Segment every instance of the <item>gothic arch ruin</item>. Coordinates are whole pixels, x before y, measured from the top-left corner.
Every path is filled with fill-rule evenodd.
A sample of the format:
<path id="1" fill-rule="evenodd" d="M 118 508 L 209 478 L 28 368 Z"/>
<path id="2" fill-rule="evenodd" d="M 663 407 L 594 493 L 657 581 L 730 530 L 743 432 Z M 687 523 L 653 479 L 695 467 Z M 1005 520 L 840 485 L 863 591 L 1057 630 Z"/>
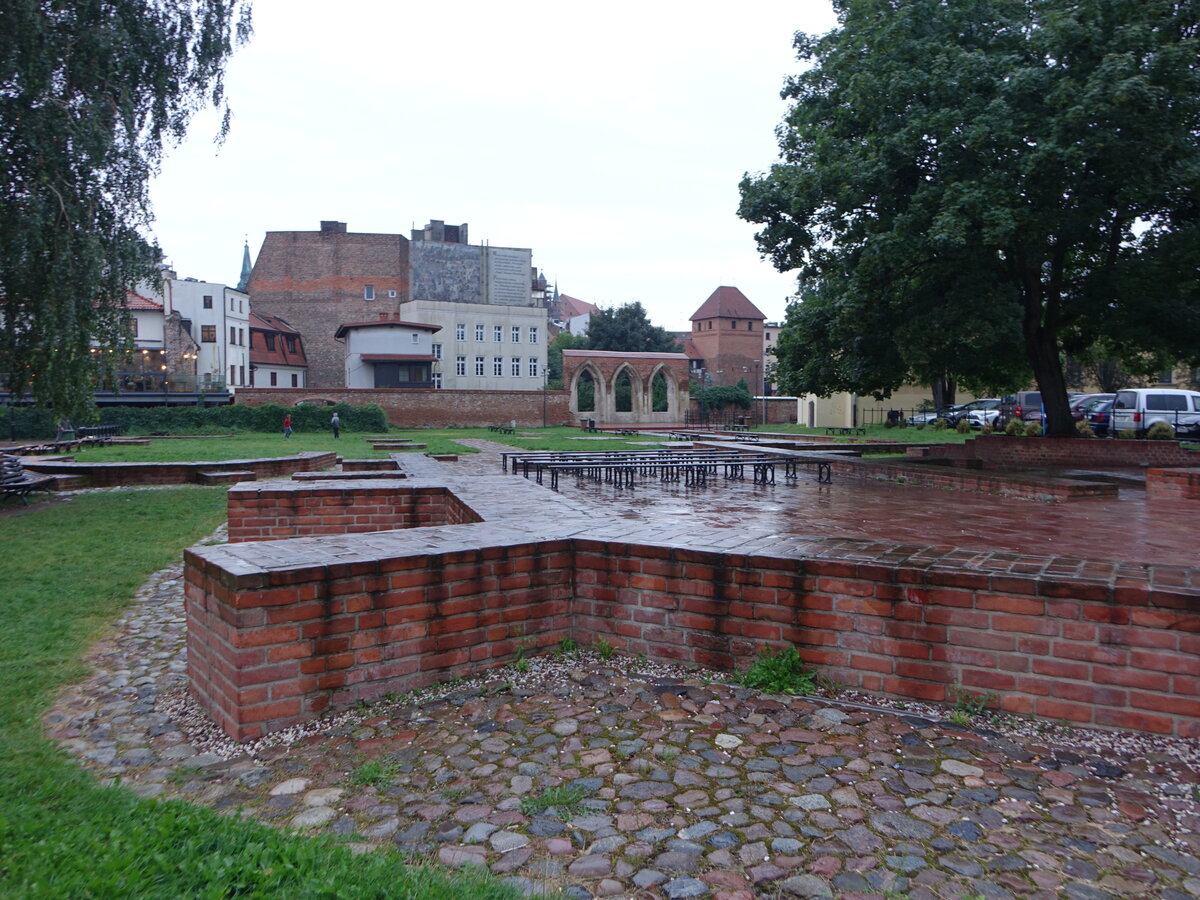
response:
<path id="1" fill-rule="evenodd" d="M 643 425 L 664 425 L 683 422 L 690 399 L 688 384 L 688 356 L 677 353 L 626 353 L 609 351 L 563 350 L 564 385 L 569 391 L 572 414 L 582 418 L 593 418 L 598 425 L 622 426 Z M 579 381 L 584 372 L 590 373 L 595 386 L 593 411 L 579 410 Z M 617 383 L 621 373 L 628 373 L 630 384 L 630 409 L 618 411 Z M 654 410 L 653 386 L 656 375 L 662 372 L 666 385 L 666 410 Z"/>

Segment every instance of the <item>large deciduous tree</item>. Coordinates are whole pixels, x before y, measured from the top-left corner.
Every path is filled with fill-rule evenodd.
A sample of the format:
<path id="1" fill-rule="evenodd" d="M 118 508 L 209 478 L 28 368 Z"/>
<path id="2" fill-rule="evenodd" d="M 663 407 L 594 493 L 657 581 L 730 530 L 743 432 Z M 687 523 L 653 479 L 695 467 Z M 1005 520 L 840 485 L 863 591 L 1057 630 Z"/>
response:
<path id="1" fill-rule="evenodd" d="M 15 398 L 30 390 L 36 402 L 76 416 L 91 408 L 96 368 L 90 346 L 129 347 L 126 290 L 154 276 L 159 254 L 145 239 L 151 219 L 147 184 L 159 165 L 165 142 L 181 140 L 193 113 L 208 103 L 223 105 L 223 69 L 235 45 L 250 36 L 248 0 L 7 0 L 0 8 L 0 376 Z M 226 107 L 222 135 L 229 124 Z"/>
<path id="2" fill-rule="evenodd" d="M 782 270 L 798 270 L 802 301 L 792 302 L 777 350 L 783 386 L 794 392 L 875 391 L 885 395 L 906 381 L 946 376 L 984 387 L 1014 386 L 1032 372 L 1043 394 L 1049 434 L 1074 435 L 1061 360 L 1103 343 L 1136 368 L 1147 370 L 1172 357 L 1194 360 L 1200 352 L 1200 13 L 1196 0 L 833 0 L 840 26 L 825 36 L 796 35 L 795 47 L 808 69 L 788 81 L 783 95 L 793 103 L 778 133 L 782 158 L 767 174 L 742 179 L 741 216 L 760 225 L 758 246 Z"/>
<path id="3" fill-rule="evenodd" d="M 668 332 L 662 328 L 651 324 L 641 302 L 633 302 L 613 309 L 602 308 L 592 314 L 588 326 L 588 349 L 606 351 L 635 352 L 678 352 L 679 342 Z"/>

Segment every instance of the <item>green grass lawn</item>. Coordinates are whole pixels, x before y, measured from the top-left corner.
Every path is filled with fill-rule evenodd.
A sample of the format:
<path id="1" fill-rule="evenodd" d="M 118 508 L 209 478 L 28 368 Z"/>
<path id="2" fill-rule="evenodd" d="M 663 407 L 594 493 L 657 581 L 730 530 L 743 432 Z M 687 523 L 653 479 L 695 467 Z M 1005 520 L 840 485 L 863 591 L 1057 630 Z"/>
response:
<path id="1" fill-rule="evenodd" d="M 367 435 L 343 432 L 340 438 L 334 439 L 331 434 L 298 432 L 286 439 L 280 434 L 244 433 L 221 436 L 150 438 L 147 445 L 112 445 L 84 450 L 75 455 L 78 460 L 86 462 L 211 461 L 282 456 L 307 451 L 335 451 L 345 458 L 386 458 L 396 450 L 373 448 Z M 425 447 L 410 452 L 470 454 L 478 451 L 461 443 L 462 439 L 485 439 L 528 450 L 561 450 L 634 449 L 641 446 L 630 441 L 657 441 L 666 438 L 591 435 L 569 427 L 518 429 L 516 435 L 498 434 L 485 428 L 447 429 L 393 429 L 386 435 L 370 435 L 386 439 L 409 438 Z"/>
<path id="2" fill-rule="evenodd" d="M 0 517 L 0 750 L 0 897 L 22 898 L 428 898 L 432 900 L 514 900 L 519 895 L 495 881 L 472 875 L 449 875 L 427 864 L 410 865 L 397 853 L 384 851 L 357 856 L 329 841 L 299 837 L 181 803 L 143 800 L 118 787 L 103 787 L 45 738 L 40 723 L 58 690 L 85 677 L 80 658 L 151 573 L 178 559 L 181 549 L 209 533 L 225 518 L 225 489 L 184 487 L 93 493 L 42 502 Z"/>

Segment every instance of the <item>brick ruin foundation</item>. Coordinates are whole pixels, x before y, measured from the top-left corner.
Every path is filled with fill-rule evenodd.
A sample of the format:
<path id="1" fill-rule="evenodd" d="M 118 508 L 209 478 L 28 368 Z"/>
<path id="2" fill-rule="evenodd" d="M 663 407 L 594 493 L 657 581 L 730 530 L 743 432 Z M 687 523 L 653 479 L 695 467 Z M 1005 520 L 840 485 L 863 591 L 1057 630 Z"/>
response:
<path id="1" fill-rule="evenodd" d="M 927 555 L 863 540 L 856 552 L 844 541 L 765 539 L 753 549 L 723 550 L 727 533 L 697 529 L 685 546 L 663 544 L 653 533 L 586 516 L 522 478 L 470 487 L 466 478 L 449 485 L 419 482 L 240 485 L 230 491 L 230 544 L 186 551 L 188 658 L 192 693 L 232 738 L 244 741 L 355 703 L 513 662 L 523 647 L 547 647 L 567 637 L 587 645 L 602 637 L 623 651 L 656 659 L 724 669 L 745 668 L 761 648 L 795 645 L 805 660 L 851 688 L 931 701 L 949 700 L 955 687 L 996 694 L 1000 710 L 1098 726 L 1200 738 L 1200 599 L 1193 569 L 1098 562 L 1045 562 L 1010 554 L 990 569 L 971 569 L 963 552 Z"/>

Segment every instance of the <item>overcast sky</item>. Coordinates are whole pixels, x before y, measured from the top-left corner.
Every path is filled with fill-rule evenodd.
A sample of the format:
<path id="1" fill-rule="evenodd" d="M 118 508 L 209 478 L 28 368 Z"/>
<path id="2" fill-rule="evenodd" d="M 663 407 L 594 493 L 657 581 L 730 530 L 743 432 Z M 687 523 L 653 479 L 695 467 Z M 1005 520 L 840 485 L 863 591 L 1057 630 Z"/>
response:
<path id="1" fill-rule="evenodd" d="M 757 0 L 735 5 L 616 0 L 606 3 L 516 2 L 397 3 L 390 0 L 255 0 L 255 38 L 230 61 L 226 88 L 235 116 L 225 146 L 215 148 L 216 115 L 198 115 L 186 144 L 171 150 L 152 189 L 157 239 L 181 277 L 237 284 L 244 238 L 256 257 L 266 231 L 316 231 L 322 219 L 345 221 L 350 231 L 405 234 L 433 219 L 470 226 L 470 243 L 532 248 L 533 262 L 561 292 L 608 307 L 640 300 L 654 323 L 677 331 L 688 327 L 688 316 L 721 284 L 738 286 L 772 321 L 782 317 L 795 280 L 759 258 L 751 226 L 736 217 L 742 173 L 763 171 L 777 156 L 774 130 L 787 108 L 778 95 L 786 76 L 799 70 L 791 44 L 794 31 L 825 32 L 835 24 L 827 0 Z"/>

